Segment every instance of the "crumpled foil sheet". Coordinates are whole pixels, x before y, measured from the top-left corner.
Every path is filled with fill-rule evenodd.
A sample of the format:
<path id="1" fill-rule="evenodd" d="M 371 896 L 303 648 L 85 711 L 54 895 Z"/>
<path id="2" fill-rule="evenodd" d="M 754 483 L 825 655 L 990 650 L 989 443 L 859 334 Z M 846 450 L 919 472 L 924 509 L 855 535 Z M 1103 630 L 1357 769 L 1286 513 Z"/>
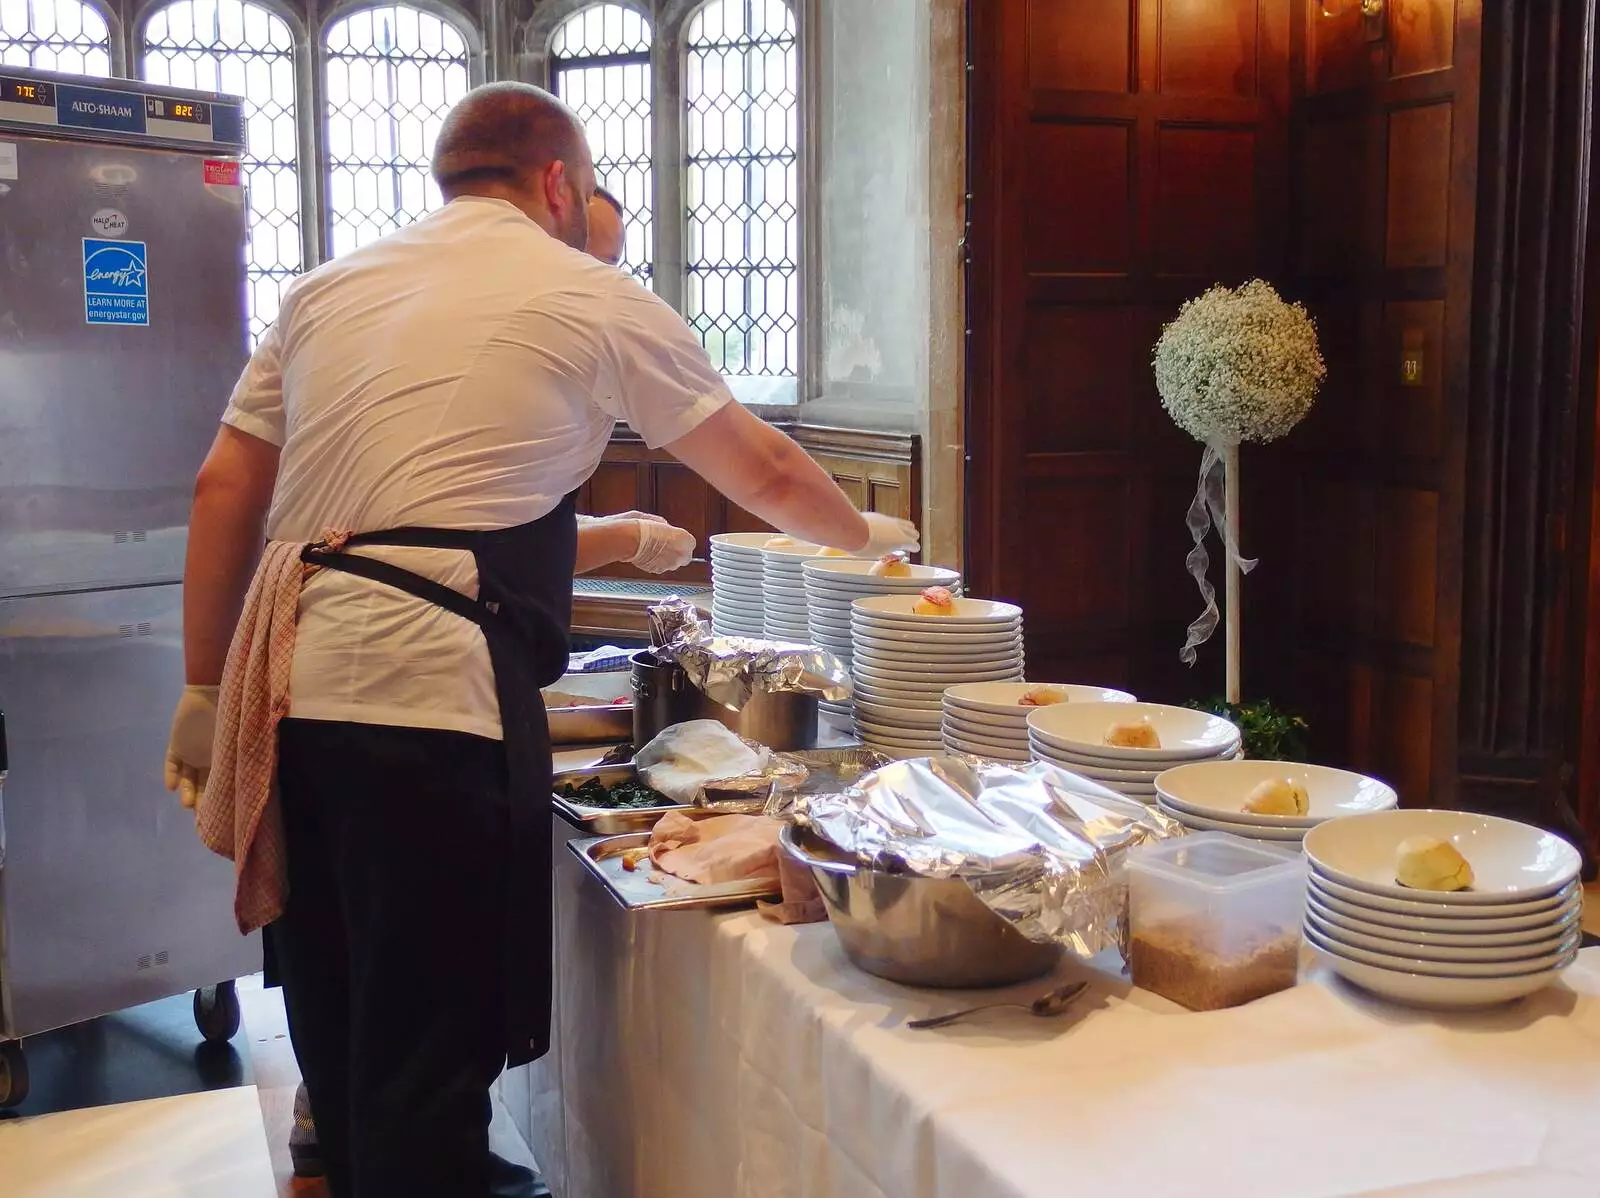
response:
<path id="1" fill-rule="evenodd" d="M 692 604 L 675 599 L 649 608 L 653 651 L 661 660 L 677 662 L 692 683 L 713 700 L 736 712 L 741 710 L 755 693 L 801 693 L 838 703 L 851 697 L 853 689 L 849 671 L 833 654 L 815 646 L 715 635 Z"/>
<path id="2" fill-rule="evenodd" d="M 1125 948 L 1127 893 L 1125 855 L 1128 848 L 1184 834 L 1184 828 L 1160 812 L 1045 762 L 1017 768 L 955 755 L 898 762 L 870 774 L 840 793 L 798 795 L 782 810 L 769 803 L 768 814 L 782 814 L 811 829 L 867 867 L 885 872 L 965 880 L 980 900 L 1033 941 L 1055 941 L 1080 956 L 1091 956 L 1109 947 Z"/>

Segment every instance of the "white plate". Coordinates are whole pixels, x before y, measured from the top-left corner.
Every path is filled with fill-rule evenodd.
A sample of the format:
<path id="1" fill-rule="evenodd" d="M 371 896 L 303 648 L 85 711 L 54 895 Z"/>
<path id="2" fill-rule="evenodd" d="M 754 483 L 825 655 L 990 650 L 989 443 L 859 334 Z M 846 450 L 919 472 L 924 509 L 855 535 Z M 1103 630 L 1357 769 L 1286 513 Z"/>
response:
<path id="1" fill-rule="evenodd" d="M 855 683 L 855 695 L 860 701 L 886 708 L 900 708 L 938 713 L 942 710 L 937 695 L 918 694 L 910 692 L 900 692 L 857 679 Z"/>
<path id="2" fill-rule="evenodd" d="M 1035 741 L 1030 741 L 1030 750 L 1036 759 L 1046 761 L 1083 776 L 1099 781 L 1147 786 L 1154 793 L 1157 774 L 1149 771 L 1107 769 L 1093 765 L 1056 753 Z"/>
<path id="3" fill-rule="evenodd" d="M 854 655 L 854 672 L 863 677 L 891 685 L 904 686 L 909 684 L 913 688 L 932 687 L 939 696 L 951 685 L 966 681 L 1016 678 L 1021 672 L 1021 663 L 1016 661 L 925 670 L 903 669 L 883 665 L 857 651 Z"/>
<path id="4" fill-rule="evenodd" d="M 1557 893 L 1517 902 L 1500 902 L 1496 904 L 1448 904 L 1420 899 L 1392 899 L 1386 894 L 1375 894 L 1348 886 L 1323 872 L 1314 860 L 1310 866 L 1310 881 L 1322 893 L 1382 912 L 1458 921 L 1499 920 L 1521 915 L 1549 915 L 1565 905 L 1579 888 L 1579 883 L 1572 881 Z"/>
<path id="5" fill-rule="evenodd" d="M 955 689 L 949 694 L 952 704 L 988 714 L 1008 716 L 1020 713 L 1021 719 L 1039 708 L 1022 706 L 1020 701 L 1030 690 L 1047 686 L 1066 692 L 1069 702 L 1131 703 L 1135 701 L 1131 694 L 1107 688 L 1085 685 L 1024 682 L 1022 683 L 978 684 Z"/>
<path id="6" fill-rule="evenodd" d="M 874 583 L 883 582 L 914 582 L 922 578 L 921 587 L 937 585 L 949 586 L 960 581 L 960 573 L 945 568 L 911 564 L 913 577 L 909 579 L 877 578 L 870 575 L 871 567 L 876 564 L 876 559 L 815 559 L 807 568 L 807 573 L 824 576 L 836 574 L 848 578 L 864 578 Z"/>
<path id="7" fill-rule="evenodd" d="M 1536 958 L 1490 961 L 1430 960 L 1403 953 L 1378 952 L 1355 945 L 1335 929 L 1316 925 L 1313 918 L 1307 920 L 1306 931 L 1308 939 L 1314 936 L 1328 948 L 1361 963 L 1404 972 L 1438 977 L 1467 978 L 1501 977 L 1547 970 L 1575 956 L 1582 934 L 1578 929 L 1568 933 L 1557 948 Z"/>
<path id="8" fill-rule="evenodd" d="M 913 709 L 883 706 L 867 701 L 857 701 L 856 710 L 860 718 L 888 728 L 912 728 L 922 731 L 938 731 L 943 727 L 936 714 Z"/>
<path id="9" fill-rule="evenodd" d="M 1233 752 L 1240 745 L 1240 731 L 1232 723 L 1204 712 L 1149 703 L 1069 703 L 1039 709 L 1030 714 L 1029 723 L 1044 740 L 1082 754 L 1144 764 L 1184 762 Z M 1132 749 L 1104 745 L 1104 733 L 1114 723 L 1147 720 L 1153 725 L 1162 746 L 1158 749 Z"/>
<path id="10" fill-rule="evenodd" d="M 1283 762 L 1246 760 L 1191 763 L 1169 770 L 1158 779 L 1158 787 L 1176 807 L 1232 822 L 1307 829 L 1330 818 L 1393 809 L 1399 800 L 1395 790 L 1384 783 L 1355 773 L 1326 767 Z M 1303 817 L 1260 815 L 1240 810 L 1252 789 L 1263 782 L 1282 778 L 1305 788 L 1309 799 L 1309 814 Z"/>
<path id="11" fill-rule="evenodd" d="M 1307 933 L 1306 938 L 1317 958 L 1338 975 L 1361 989 L 1405 1005 L 1434 1009 L 1471 1009 L 1495 1006 L 1517 1000 L 1542 990 L 1556 981 L 1565 965 L 1545 971 L 1500 978 L 1442 978 L 1371 966 L 1346 956 L 1314 938 L 1315 933 Z"/>
<path id="12" fill-rule="evenodd" d="M 914 617 L 903 621 L 883 619 L 861 613 L 858 605 L 866 600 L 858 600 L 851 613 L 852 626 L 862 633 L 887 639 L 906 640 L 918 643 L 956 638 L 992 638 L 1022 635 L 1023 627 L 1021 620 L 963 621 L 940 617 Z"/>
<path id="13" fill-rule="evenodd" d="M 1037 743 L 1054 753 L 1071 757 L 1100 768 L 1139 768 L 1157 776 L 1179 763 L 1168 760 L 1135 760 L 1090 752 L 1075 743 L 1065 741 L 1033 727 L 1030 719 L 1030 734 Z M 1232 749 L 1216 754 L 1193 758 L 1180 764 L 1186 764 L 1195 761 L 1239 759 L 1242 755 L 1241 747 L 1236 745 Z"/>
<path id="14" fill-rule="evenodd" d="M 948 718 L 976 728 L 985 728 L 1004 732 L 1024 740 L 1029 739 L 1025 715 L 1010 717 L 999 716 L 959 707 L 949 701 L 950 690 L 945 692 L 945 710 Z M 997 685 L 1015 685 L 1007 683 Z M 1021 713 L 1027 709 L 1018 709 Z"/>
<path id="15" fill-rule="evenodd" d="M 1368 894 L 1362 894 L 1363 903 L 1345 896 L 1353 892 L 1341 887 L 1345 894 L 1337 894 L 1327 888 L 1338 885 L 1310 873 L 1307 885 L 1320 903 L 1341 915 L 1405 932 L 1409 936 L 1418 932 L 1449 932 L 1455 936 L 1476 936 L 1485 932 L 1524 932 L 1544 928 L 1565 919 L 1575 908 L 1581 912 L 1584 901 L 1581 888 L 1574 886 L 1563 892 L 1563 899 L 1551 905 L 1539 904 L 1538 909 L 1516 915 L 1494 915 L 1493 908 L 1487 912 L 1474 907 L 1452 907 L 1447 910 L 1420 904 L 1428 913 L 1398 912 L 1369 904 L 1376 901 Z"/>
<path id="16" fill-rule="evenodd" d="M 959 666 L 1001 661 L 1021 660 L 1024 652 L 1020 642 L 957 652 L 952 648 L 917 650 L 907 650 L 903 648 L 884 648 L 856 636 L 851 642 L 856 652 L 895 666 L 934 669 L 946 666 Z"/>
<path id="17" fill-rule="evenodd" d="M 1025 753 L 1018 753 L 1016 750 L 982 746 L 976 743 L 966 743 L 946 735 L 943 741 L 944 748 L 948 751 L 978 758 L 984 760 L 1019 766 L 1027 765 L 1029 760 Z"/>
<path id="18" fill-rule="evenodd" d="M 1582 864 L 1578 852 L 1564 840 L 1542 829 L 1507 819 L 1458 811 L 1404 810 L 1353 816 L 1321 825 L 1306 837 L 1307 857 L 1321 874 L 1349 887 L 1393 899 L 1419 899 L 1445 906 L 1497 905 L 1552 896 L 1578 876 Z M 1454 844 L 1472 866 L 1476 882 L 1467 890 L 1448 893 L 1420 892 L 1400 886 L 1394 876 L 1397 848 L 1408 836 L 1431 836 Z"/>
<path id="19" fill-rule="evenodd" d="M 1028 757 L 1029 751 L 1026 742 L 1007 737 L 1003 734 L 993 734 L 986 730 L 975 731 L 952 723 L 946 717 L 941 725 L 944 735 L 994 748 L 1004 748 Z"/>
<path id="20" fill-rule="evenodd" d="M 1159 791 L 1152 790 L 1157 796 L 1157 805 L 1168 816 L 1194 830 L 1223 832 L 1246 839 L 1259 840 L 1298 845 L 1303 841 L 1303 832 L 1229 823 L 1225 821 L 1212 819 L 1175 809 L 1160 801 Z"/>
<path id="21" fill-rule="evenodd" d="M 866 746 L 876 748 L 888 748 L 903 756 L 937 756 L 943 748 L 942 740 L 936 735 L 927 739 L 882 734 L 863 728 L 859 732 Z"/>
<path id="22" fill-rule="evenodd" d="M 714 549 L 754 551 L 760 551 L 767 541 L 780 534 L 768 532 L 744 532 L 740 533 L 724 533 L 714 535 L 708 539 Z"/>
<path id="23" fill-rule="evenodd" d="M 808 593 L 834 600 L 844 600 L 847 604 L 859 599 L 897 595 L 918 594 L 932 584 L 914 580 L 910 581 L 855 578 L 834 582 L 808 572 L 805 576 L 805 583 Z M 960 589 L 958 585 L 952 584 L 946 587 L 957 595 Z"/>
<path id="24" fill-rule="evenodd" d="M 885 655 L 908 659 L 937 658 L 956 656 L 1012 654 L 1024 652 L 1023 638 L 1011 635 L 980 639 L 954 638 L 942 640 L 928 640 L 912 643 L 884 639 L 866 634 L 857 629 L 852 631 L 852 639 L 863 648 Z"/>
<path id="25" fill-rule="evenodd" d="M 975 657 L 972 661 L 947 659 L 921 660 L 881 656 L 858 644 L 853 644 L 853 654 L 864 670 L 884 677 L 919 681 L 944 679 L 945 689 L 968 678 L 991 677 L 996 670 L 1015 671 L 1020 664 L 1020 656 L 1014 653 Z"/>
<path id="26" fill-rule="evenodd" d="M 1030 743 L 1023 730 L 1015 730 L 967 721 L 952 715 L 947 706 L 943 713 L 943 726 L 964 736 L 994 741 L 1007 744 L 1015 744 L 1025 751 L 1030 750 Z"/>
<path id="27" fill-rule="evenodd" d="M 1437 961 L 1504 961 L 1537 957 L 1558 949 L 1576 925 L 1577 916 L 1569 917 L 1568 921 L 1531 934 L 1538 938 L 1506 942 L 1503 937 L 1491 936 L 1482 938 L 1469 936 L 1414 938 L 1392 929 L 1383 929 L 1387 935 L 1362 928 L 1323 907 L 1316 899 L 1308 897 L 1307 918 L 1331 939 L 1374 951 Z"/>
<path id="28" fill-rule="evenodd" d="M 921 616 L 912 611 L 920 596 L 914 595 L 892 595 L 859 600 L 852 606 L 859 620 L 920 627 L 930 622 L 950 626 L 1020 622 L 1023 614 L 1021 607 L 996 601 L 971 598 L 955 599 L 954 615 Z"/>

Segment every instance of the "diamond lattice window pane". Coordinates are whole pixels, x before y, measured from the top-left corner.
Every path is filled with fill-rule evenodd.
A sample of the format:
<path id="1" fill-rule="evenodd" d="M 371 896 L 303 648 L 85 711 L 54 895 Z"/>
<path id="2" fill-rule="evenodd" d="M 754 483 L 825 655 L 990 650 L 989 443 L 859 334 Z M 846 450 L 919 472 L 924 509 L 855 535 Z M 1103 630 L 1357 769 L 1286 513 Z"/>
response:
<path id="1" fill-rule="evenodd" d="M 111 74 L 110 39 L 106 22 L 97 10 L 79 0 L 0 0 L 0 64 L 104 78 Z"/>
<path id="2" fill-rule="evenodd" d="M 644 18 L 632 9 L 616 3 L 600 3 L 578 10 L 558 27 L 551 41 L 552 80 L 555 91 L 576 111 L 585 127 L 600 183 L 623 203 L 626 231 L 623 265 L 646 283 L 653 275 L 653 205 L 651 29 Z"/>
<path id="3" fill-rule="evenodd" d="M 798 371 L 798 205 L 796 196 L 798 59 L 794 16 L 784 0 L 710 0 L 690 21 L 686 34 L 685 107 L 687 258 L 686 314 L 723 374 L 793 377 Z"/>
<path id="4" fill-rule="evenodd" d="M 247 305 L 252 343 L 259 339 L 276 316 L 283 290 L 304 267 L 301 235 L 296 88 L 293 34 L 285 20 L 265 7 L 245 0 L 180 0 L 154 12 L 145 29 L 143 77 L 154 83 L 238 95 L 244 100 L 246 144 L 242 168 L 250 223 L 247 251 Z"/>
<path id="5" fill-rule="evenodd" d="M 440 206 L 442 201 L 429 173 L 429 159 L 444 115 L 470 88 L 466 39 L 452 23 L 432 13 L 402 4 L 359 11 L 334 22 L 325 37 L 326 66 L 329 210 L 332 254 L 337 255 L 401 228 Z"/>

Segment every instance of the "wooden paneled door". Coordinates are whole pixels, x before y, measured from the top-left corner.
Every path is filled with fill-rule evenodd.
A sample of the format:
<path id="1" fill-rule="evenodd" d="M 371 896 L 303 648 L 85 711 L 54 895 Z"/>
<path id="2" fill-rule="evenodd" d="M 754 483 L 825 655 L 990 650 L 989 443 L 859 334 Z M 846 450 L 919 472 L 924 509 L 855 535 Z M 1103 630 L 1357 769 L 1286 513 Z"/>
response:
<path id="1" fill-rule="evenodd" d="M 1182 300 L 1217 282 L 1236 284 L 1258 274 L 1272 279 L 1283 261 L 1290 26 L 1289 0 L 974 0 L 970 7 L 972 204 L 969 269 L 968 568 L 975 593 L 1017 600 L 1026 608 L 1031 675 L 1123 685 L 1156 699 L 1206 693 L 1220 684 L 1221 635 L 1191 673 L 1177 659 L 1186 628 L 1202 601 L 1184 566 L 1190 538 L 1184 521 L 1202 452 L 1162 412 L 1149 368 L 1153 343 Z"/>

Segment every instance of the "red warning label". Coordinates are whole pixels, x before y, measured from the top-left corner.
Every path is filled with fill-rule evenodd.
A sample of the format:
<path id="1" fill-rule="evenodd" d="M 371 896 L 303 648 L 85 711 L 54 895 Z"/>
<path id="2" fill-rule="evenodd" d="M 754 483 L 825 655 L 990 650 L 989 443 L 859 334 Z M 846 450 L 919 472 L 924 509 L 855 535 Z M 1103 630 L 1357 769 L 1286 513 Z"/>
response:
<path id="1" fill-rule="evenodd" d="M 240 165 L 237 161 L 227 160 L 205 160 L 203 166 L 205 183 L 228 186 L 238 186 L 240 181 Z"/>

